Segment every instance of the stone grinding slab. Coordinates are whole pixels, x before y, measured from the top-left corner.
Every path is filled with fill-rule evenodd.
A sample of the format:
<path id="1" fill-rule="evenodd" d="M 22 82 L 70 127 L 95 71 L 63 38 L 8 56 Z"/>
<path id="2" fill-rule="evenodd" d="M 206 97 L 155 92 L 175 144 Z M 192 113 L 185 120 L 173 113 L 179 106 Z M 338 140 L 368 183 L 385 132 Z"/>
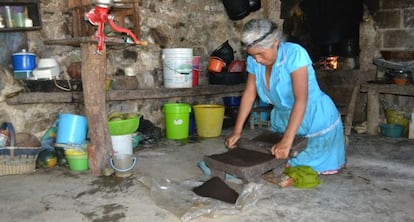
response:
<path id="1" fill-rule="evenodd" d="M 211 170 L 212 176 L 217 176 L 224 180 L 226 172 L 239 178 L 244 182 L 258 182 L 263 174 L 270 171 L 277 175 L 283 172 L 286 165 L 287 160 L 283 160 L 275 159 L 271 153 L 271 149 L 274 144 L 280 141 L 283 135 L 274 133 L 269 131 L 263 133 L 251 140 L 243 139 L 243 138 L 238 141 L 236 148 L 223 153 L 206 156 L 203 159 Z M 296 137 L 293 143 L 289 156 L 294 157 L 300 152 L 304 150 L 307 144 L 307 139 L 303 137 Z"/>

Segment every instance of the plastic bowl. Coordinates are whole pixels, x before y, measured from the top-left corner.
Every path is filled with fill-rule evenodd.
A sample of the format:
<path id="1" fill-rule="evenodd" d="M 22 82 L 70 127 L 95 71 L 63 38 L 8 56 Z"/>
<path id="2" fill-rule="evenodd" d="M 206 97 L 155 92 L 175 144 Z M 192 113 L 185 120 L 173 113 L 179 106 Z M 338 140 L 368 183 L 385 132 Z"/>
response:
<path id="1" fill-rule="evenodd" d="M 380 126 L 381 132 L 384 136 L 388 137 L 397 138 L 402 136 L 403 131 L 404 127 L 402 125 L 394 124 L 381 124 Z"/>
<path id="2" fill-rule="evenodd" d="M 138 128 L 139 127 L 140 119 L 141 116 L 137 116 L 137 117 L 125 119 L 126 120 L 117 120 L 109 121 L 108 124 L 109 131 L 111 135 L 122 135 L 131 134 L 135 132 Z"/>
<path id="3" fill-rule="evenodd" d="M 39 59 L 38 65 L 37 68 L 48 68 L 57 67 L 59 66 L 57 62 L 54 58 L 41 58 L 43 59 Z"/>

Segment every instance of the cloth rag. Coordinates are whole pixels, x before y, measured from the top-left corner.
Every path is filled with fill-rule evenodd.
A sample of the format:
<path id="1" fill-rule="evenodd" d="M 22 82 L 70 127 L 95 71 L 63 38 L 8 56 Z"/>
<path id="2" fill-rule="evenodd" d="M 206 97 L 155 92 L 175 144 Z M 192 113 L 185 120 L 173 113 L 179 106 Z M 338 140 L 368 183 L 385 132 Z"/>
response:
<path id="1" fill-rule="evenodd" d="M 313 188 L 319 185 L 321 182 L 318 176 L 318 173 L 310 167 L 308 166 L 297 166 L 293 167 L 287 167 L 283 172 L 294 180 L 294 187 L 301 188 Z"/>

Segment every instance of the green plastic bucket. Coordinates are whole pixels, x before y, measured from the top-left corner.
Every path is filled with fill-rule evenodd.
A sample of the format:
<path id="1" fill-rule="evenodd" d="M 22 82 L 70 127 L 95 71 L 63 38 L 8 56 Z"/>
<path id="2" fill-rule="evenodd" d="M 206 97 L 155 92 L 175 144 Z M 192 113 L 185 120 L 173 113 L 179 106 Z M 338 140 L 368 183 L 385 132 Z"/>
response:
<path id="1" fill-rule="evenodd" d="M 189 132 L 189 119 L 191 110 L 191 106 L 189 104 L 181 103 L 167 103 L 163 105 L 163 110 L 165 117 L 166 138 L 171 139 L 184 139 L 188 138 Z"/>
<path id="2" fill-rule="evenodd" d="M 70 170 L 75 171 L 84 171 L 89 169 L 88 154 L 87 152 L 76 151 L 70 150 L 66 150 L 65 152 L 65 156 L 67 160 L 68 164 Z"/>
<path id="3" fill-rule="evenodd" d="M 197 128 L 197 132 L 198 136 L 207 138 L 212 137 L 217 137 L 221 135 L 223 122 L 224 118 L 225 107 L 222 105 L 210 105 L 197 105 L 193 106 Z"/>

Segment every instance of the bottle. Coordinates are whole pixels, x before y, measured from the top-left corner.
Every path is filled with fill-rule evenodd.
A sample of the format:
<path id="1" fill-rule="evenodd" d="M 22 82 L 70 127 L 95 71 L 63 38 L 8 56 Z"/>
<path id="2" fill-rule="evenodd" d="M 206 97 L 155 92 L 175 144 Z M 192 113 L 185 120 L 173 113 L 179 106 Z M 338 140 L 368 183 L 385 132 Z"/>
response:
<path id="1" fill-rule="evenodd" d="M 9 28 L 13 28 L 14 26 L 14 21 L 12 15 L 12 11 L 10 6 L 4 6 L 5 17 L 6 27 Z"/>
<path id="2" fill-rule="evenodd" d="M 0 28 L 5 28 L 4 21 L 4 19 L 2 15 L 0 15 Z"/>

